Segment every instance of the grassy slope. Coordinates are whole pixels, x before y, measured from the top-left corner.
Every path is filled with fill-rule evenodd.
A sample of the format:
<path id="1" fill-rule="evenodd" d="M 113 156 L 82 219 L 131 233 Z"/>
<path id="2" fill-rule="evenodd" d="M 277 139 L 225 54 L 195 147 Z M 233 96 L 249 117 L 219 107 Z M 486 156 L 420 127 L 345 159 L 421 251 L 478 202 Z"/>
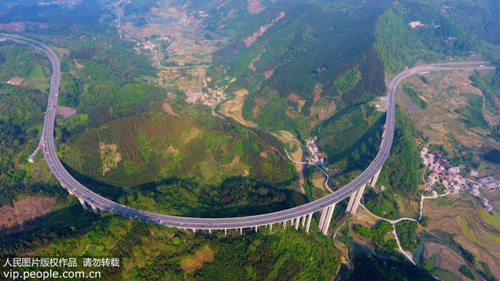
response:
<path id="1" fill-rule="evenodd" d="M 209 184 L 217 184 L 229 177 L 247 174 L 252 178 L 273 184 L 287 182 L 293 178 L 290 167 L 277 140 L 265 134 L 261 136 L 254 131 L 214 118 L 207 112 L 202 113 L 200 118 L 207 119 L 200 124 L 193 120 L 179 118 L 156 112 L 151 112 L 137 116 L 117 120 L 95 129 L 87 131 L 80 136 L 70 139 L 67 147 L 62 154 L 63 160 L 76 170 L 93 178 L 118 186 L 133 186 L 150 182 L 160 178 L 188 178 Z M 99 156 L 99 143 L 116 144 L 122 160 L 118 162 L 116 167 L 103 175 L 102 164 L 103 155 Z"/>

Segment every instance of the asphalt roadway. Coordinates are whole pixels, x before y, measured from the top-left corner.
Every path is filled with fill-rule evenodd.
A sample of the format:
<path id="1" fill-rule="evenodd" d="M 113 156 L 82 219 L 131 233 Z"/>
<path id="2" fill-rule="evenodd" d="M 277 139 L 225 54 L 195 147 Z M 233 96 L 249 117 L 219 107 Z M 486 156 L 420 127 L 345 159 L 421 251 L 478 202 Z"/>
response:
<path id="1" fill-rule="evenodd" d="M 396 94 L 399 84 L 408 77 L 417 74 L 438 71 L 481 69 L 494 69 L 494 67 L 483 66 L 490 63 L 480 61 L 474 62 L 444 63 L 419 66 L 401 72 L 392 79 L 389 88 L 385 128 L 379 151 L 375 158 L 367 168 L 356 178 L 351 182 L 338 190 L 324 197 L 297 207 L 275 212 L 252 216 L 223 218 L 202 218 L 174 216 L 149 212 L 131 208 L 108 199 L 92 191 L 81 184 L 67 172 L 56 154 L 54 139 L 54 126 L 60 79 L 60 62 L 56 54 L 46 45 L 38 41 L 17 35 L 0 33 L 0 37 L 20 43 L 42 51 L 50 61 L 52 68 L 52 72 L 48 104 L 41 139 L 44 157 L 51 171 L 64 188 L 88 204 L 98 208 L 102 211 L 113 212 L 120 215 L 167 226 L 185 229 L 227 229 L 250 228 L 283 222 L 314 213 L 343 200 L 366 183 L 380 170 L 387 159 L 391 149 L 394 133 Z"/>

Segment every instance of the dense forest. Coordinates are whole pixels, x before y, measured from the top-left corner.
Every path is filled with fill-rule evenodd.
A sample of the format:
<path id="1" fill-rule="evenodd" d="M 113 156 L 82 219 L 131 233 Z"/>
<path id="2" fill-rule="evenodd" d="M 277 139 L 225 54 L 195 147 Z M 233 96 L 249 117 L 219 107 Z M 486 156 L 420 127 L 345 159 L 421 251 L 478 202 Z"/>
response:
<path id="1" fill-rule="evenodd" d="M 110 214 L 104 214 L 98 217 L 86 213 L 82 215 L 78 205 L 70 208 L 59 210 L 50 214 L 40 223 L 46 226 L 36 231 L 2 238 L 0 244 L 0 255 L 10 254 L 21 255 L 29 251 L 41 256 L 47 256 L 57 252 L 63 252 L 70 256 L 110 256 L 119 258 L 121 263 L 120 271 L 109 271 L 102 273 L 107 279 L 120 278 L 131 280 L 308 280 L 327 280 L 335 274 L 339 261 L 333 241 L 316 233 L 307 234 L 290 229 L 274 230 L 273 235 L 269 235 L 267 228 L 261 228 L 257 234 L 253 230 L 240 237 L 236 231 L 229 232 L 226 238 L 222 232 L 208 236 L 186 232 L 131 220 L 126 220 Z"/>
<path id="2" fill-rule="evenodd" d="M 498 4 L 493 0 L 483 0 L 472 3 L 467 1 L 458 1 L 447 8 L 446 1 L 401 1 L 396 5 L 386 11 L 378 20 L 376 35 L 378 52 L 383 61 L 387 72 L 392 75 L 396 74 L 405 68 L 413 65 L 418 61 L 432 62 L 448 60 L 452 58 L 467 57 L 474 53 L 483 55 L 485 59 L 498 59 L 498 45 L 492 48 L 491 44 L 498 44 L 499 33 L 498 24 L 494 15 L 498 12 Z M 412 29 L 407 23 L 418 21 L 424 25 Z"/>

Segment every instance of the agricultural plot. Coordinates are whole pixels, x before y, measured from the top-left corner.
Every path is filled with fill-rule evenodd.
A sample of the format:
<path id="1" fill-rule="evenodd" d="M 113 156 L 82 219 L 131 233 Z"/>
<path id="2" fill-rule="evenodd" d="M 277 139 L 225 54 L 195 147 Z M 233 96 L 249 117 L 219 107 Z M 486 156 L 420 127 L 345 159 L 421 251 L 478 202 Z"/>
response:
<path id="1" fill-rule="evenodd" d="M 498 222 L 498 214 L 490 214 L 485 212 L 481 207 L 479 202 L 473 197 L 467 194 L 458 196 L 454 195 L 446 199 L 442 199 L 428 200 L 424 201 L 424 216 L 429 217 L 429 225 L 423 229 L 449 244 L 457 242 L 465 249 L 471 252 L 476 260 L 480 263 L 486 263 L 493 276 L 500 276 L 500 269 L 497 264 L 500 264 L 500 241 L 498 238 L 500 234 L 500 230 Z M 443 256 L 442 257 L 446 262 L 451 264 L 460 259 Z M 452 266 L 457 270 L 461 266 Z M 431 254 L 426 257 L 429 258 Z"/>
<path id="2" fill-rule="evenodd" d="M 481 175 L 496 174 L 500 171 L 500 166 L 481 158 L 488 149 L 500 147 L 500 142 L 491 133 L 493 128 L 499 122 L 489 117 L 492 113 L 486 109 L 486 102 L 482 91 L 474 86 L 470 78 L 473 73 L 469 71 L 457 71 L 449 73 L 433 73 L 418 77 L 411 77 L 403 87 L 402 93 L 398 94 L 398 103 L 407 111 L 419 130 L 423 132 L 424 136 L 429 138 L 428 143 L 436 145 L 442 145 L 449 154 L 450 159 L 454 159 L 467 166 L 478 166 Z M 480 74 L 486 76 L 486 72 Z"/>

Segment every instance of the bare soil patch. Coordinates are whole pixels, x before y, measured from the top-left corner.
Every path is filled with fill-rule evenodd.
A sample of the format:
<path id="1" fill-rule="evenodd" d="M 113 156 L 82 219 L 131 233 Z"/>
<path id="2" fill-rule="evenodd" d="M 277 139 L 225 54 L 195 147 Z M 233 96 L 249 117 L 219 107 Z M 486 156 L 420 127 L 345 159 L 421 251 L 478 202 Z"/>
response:
<path id="1" fill-rule="evenodd" d="M 81 70 L 82 68 L 83 70 L 84 66 L 78 63 L 79 62 L 75 59 L 72 61 L 74 62 L 76 67 Z"/>
<path id="2" fill-rule="evenodd" d="M 246 169 L 245 169 L 242 175 L 244 177 L 248 177 L 250 174 L 248 170 Z"/>
<path id="3" fill-rule="evenodd" d="M 182 260 L 181 264 L 181 268 L 185 271 L 191 272 L 202 268 L 203 264 L 206 262 L 213 262 L 214 260 L 214 254 L 211 248 L 207 245 L 206 245 L 201 249 L 197 251 L 196 251 L 194 255 L 186 257 Z"/>
<path id="4" fill-rule="evenodd" d="M 60 115 L 61 116 L 65 119 L 76 114 L 77 112 L 78 111 L 74 108 L 63 106 L 61 106 L 57 105 L 56 110 L 56 114 Z"/>
<path id="5" fill-rule="evenodd" d="M 26 23 L 22 22 L 9 22 L 11 23 L 0 24 L 0 30 L 5 31 L 25 31 L 26 27 Z"/>
<path id="6" fill-rule="evenodd" d="M 34 224 L 32 224 L 32 220 L 40 217 L 50 212 L 50 206 L 56 203 L 55 198 L 37 197 L 29 197 L 15 202 L 12 207 L 8 205 L 0 207 L 0 229 L 6 228 L 8 234 L 36 228 Z"/>
<path id="7" fill-rule="evenodd" d="M 324 189 L 325 176 L 319 171 L 317 170 L 313 172 L 313 173 L 311 176 L 311 180 L 315 188 L 320 189 L 318 190 L 326 191 L 325 187 Z"/>
<path id="8" fill-rule="evenodd" d="M 251 127 L 259 127 L 255 122 L 245 120 L 242 115 L 242 109 L 246 95 L 248 95 L 248 91 L 245 89 L 241 89 L 235 92 L 234 91 L 235 96 L 234 98 L 224 103 L 221 108 L 221 113 L 224 115 L 234 119 L 238 122 L 246 126 Z"/>
<path id="9" fill-rule="evenodd" d="M 437 243 L 431 242 L 424 242 L 424 250 L 423 254 L 424 258 L 428 259 L 435 255 L 435 259 L 434 266 L 450 272 L 458 277 L 462 276 L 459 270 L 461 266 L 466 264 L 462 257 L 457 253 L 451 250 L 447 247 Z M 465 277 L 464 276 L 462 280 L 471 280 Z"/>
<path id="10" fill-rule="evenodd" d="M 254 14 L 258 14 L 264 10 L 265 10 L 265 6 L 263 4 L 256 0 L 247 0 L 248 5 L 247 9 L 249 13 Z"/>
<path id="11" fill-rule="evenodd" d="M 20 86 L 24 80 L 24 78 L 17 76 L 16 76 L 12 78 L 7 81 L 7 84 L 18 86 Z"/>
<path id="12" fill-rule="evenodd" d="M 165 102 L 162 105 L 162 107 L 163 111 L 167 113 L 172 116 L 179 117 L 180 117 L 180 115 L 174 112 L 172 108 L 169 103 Z"/>
<path id="13" fill-rule="evenodd" d="M 102 172 L 103 175 L 107 172 L 111 170 L 112 168 L 116 168 L 118 164 L 121 160 L 121 153 L 117 152 L 117 145 L 115 144 L 106 144 L 100 141 L 99 146 L 99 151 L 101 156 L 102 166 L 103 171 Z"/>
<path id="14" fill-rule="evenodd" d="M 286 13 L 283 11 L 281 11 L 279 16 L 274 19 L 269 23 L 260 27 L 258 31 L 254 32 L 255 33 L 244 40 L 245 45 L 248 47 L 252 44 L 260 37 L 272 26 L 277 22 L 284 17 Z"/>

